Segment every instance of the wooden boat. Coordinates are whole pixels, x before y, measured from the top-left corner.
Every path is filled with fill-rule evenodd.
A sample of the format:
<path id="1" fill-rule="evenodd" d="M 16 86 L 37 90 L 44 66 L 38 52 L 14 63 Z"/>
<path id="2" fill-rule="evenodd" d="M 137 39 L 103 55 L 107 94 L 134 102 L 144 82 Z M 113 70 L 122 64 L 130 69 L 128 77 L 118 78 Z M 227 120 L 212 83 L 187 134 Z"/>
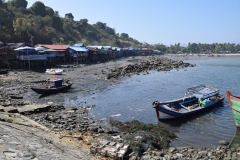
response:
<path id="1" fill-rule="evenodd" d="M 236 96 L 233 96 L 230 91 L 226 91 L 226 96 L 227 94 L 229 105 L 230 103 L 230 107 L 232 111 L 232 112 L 235 122 L 237 128 L 240 129 L 240 97 Z"/>
<path id="2" fill-rule="evenodd" d="M 60 92 L 65 91 L 71 88 L 72 84 L 71 83 L 64 85 L 62 84 L 63 80 L 61 79 L 54 79 L 52 80 L 48 80 L 48 82 L 43 86 L 45 87 L 32 87 L 31 89 L 37 93 L 40 94 L 51 94 Z M 53 85 L 50 84 L 53 83 Z"/>
<path id="3" fill-rule="evenodd" d="M 175 100 L 163 102 L 154 101 L 152 105 L 154 109 L 155 108 L 158 120 L 159 119 L 165 119 L 180 118 L 190 116 L 196 113 L 198 113 L 211 108 L 218 105 L 219 103 L 223 101 L 224 97 L 224 96 L 219 95 L 219 90 L 217 89 L 203 84 L 203 85 L 196 86 L 194 87 L 188 88 L 184 96 L 181 98 Z"/>
<path id="4" fill-rule="evenodd" d="M 62 85 L 62 87 L 54 88 L 31 88 L 32 90 L 39 94 L 50 94 L 57 93 L 63 91 L 65 91 L 71 88 L 72 84 L 67 84 L 69 85 Z"/>
<path id="5" fill-rule="evenodd" d="M 61 75 L 63 73 L 63 69 L 47 69 L 45 73 L 48 74 L 57 75 Z"/>

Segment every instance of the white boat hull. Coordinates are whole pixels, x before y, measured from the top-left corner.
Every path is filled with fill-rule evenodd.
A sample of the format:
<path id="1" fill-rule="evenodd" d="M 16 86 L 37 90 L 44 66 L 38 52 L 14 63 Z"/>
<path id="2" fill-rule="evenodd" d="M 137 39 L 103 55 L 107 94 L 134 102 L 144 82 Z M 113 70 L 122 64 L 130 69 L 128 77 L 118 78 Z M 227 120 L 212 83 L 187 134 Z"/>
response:
<path id="1" fill-rule="evenodd" d="M 45 73 L 47 74 L 56 75 L 60 75 L 64 72 L 63 71 L 62 69 L 47 69 Z"/>

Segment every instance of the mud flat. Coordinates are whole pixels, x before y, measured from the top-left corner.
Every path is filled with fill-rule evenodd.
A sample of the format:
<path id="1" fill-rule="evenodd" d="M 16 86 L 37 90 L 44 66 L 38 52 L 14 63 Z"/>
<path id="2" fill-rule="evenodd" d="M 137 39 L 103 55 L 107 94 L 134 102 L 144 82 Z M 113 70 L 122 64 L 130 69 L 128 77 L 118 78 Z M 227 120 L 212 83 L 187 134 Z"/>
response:
<path id="1" fill-rule="evenodd" d="M 62 65 L 57 67 L 64 69 L 64 74 L 58 77 L 74 83 L 72 91 L 46 96 L 41 96 L 29 89 L 33 86 L 43 85 L 42 83 L 47 79 L 54 76 L 44 74 L 45 68 L 33 69 L 31 71 L 19 70 L 11 70 L 6 74 L 0 75 L 0 110 L 1 112 L 0 125 L 4 130 L 10 132 L 16 139 L 22 132 L 33 133 L 37 132 L 34 126 L 39 125 L 44 132 L 39 131 L 40 135 L 33 135 L 36 145 L 22 149 L 14 148 L 11 150 L 7 144 L 12 139 L 7 139 L 4 132 L 0 132 L 0 150 L 1 148 L 0 158 L 10 159 L 12 157 L 22 155 L 20 151 L 30 151 L 32 158 L 44 159 L 51 159 L 53 154 L 60 159 L 72 158 L 79 159 L 95 159 L 93 158 L 101 159 L 104 155 L 97 152 L 91 154 L 89 151 L 92 146 L 96 146 L 104 140 L 110 142 L 114 142 L 119 144 L 130 145 L 123 159 L 216 159 L 222 157 L 233 159 L 240 156 L 240 148 L 232 149 L 228 149 L 226 141 L 221 141 L 222 145 L 215 148 L 200 148 L 180 147 L 176 148 L 172 147 L 169 148 L 169 143 L 178 138 L 175 134 L 160 127 L 150 124 L 146 124 L 136 121 L 126 122 L 124 123 L 111 119 L 108 126 L 102 125 L 100 120 L 87 117 L 88 109 L 94 109 L 94 106 L 86 106 L 87 102 L 83 102 L 81 106 L 64 106 L 64 99 L 66 97 L 74 101 L 76 97 L 75 93 L 81 92 L 85 94 L 89 94 L 106 89 L 110 85 L 118 83 L 132 75 L 151 70 L 166 71 L 176 68 L 194 67 L 194 64 L 185 63 L 180 60 L 174 60 L 161 56 L 141 56 L 137 57 L 130 57 L 104 63 L 77 65 Z M 47 150 L 49 146 L 54 148 L 52 152 L 47 154 L 50 157 L 45 157 L 36 151 L 36 147 L 44 142 L 48 144 L 45 148 Z M 23 140 L 19 142 L 19 145 L 32 146 Z M 69 143 L 66 142 L 72 143 L 67 151 L 65 147 Z M 13 135 L 16 130 L 20 131 L 18 135 Z M 85 150 L 77 154 L 78 149 Z M 36 140 L 44 134 L 44 138 Z M 31 121 L 31 124 L 24 124 L 29 121 Z M 18 119 L 20 116 L 22 120 Z"/>

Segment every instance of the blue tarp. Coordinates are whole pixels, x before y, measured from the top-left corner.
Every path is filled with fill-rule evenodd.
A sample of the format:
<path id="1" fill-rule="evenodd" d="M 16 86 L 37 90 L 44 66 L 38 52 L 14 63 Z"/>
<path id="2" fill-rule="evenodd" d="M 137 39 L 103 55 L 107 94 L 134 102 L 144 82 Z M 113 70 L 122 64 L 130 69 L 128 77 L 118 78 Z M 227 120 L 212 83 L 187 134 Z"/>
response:
<path id="1" fill-rule="evenodd" d="M 84 52 L 88 53 L 88 49 L 87 49 L 83 47 L 68 47 L 71 54 L 72 51 L 72 53 L 77 52 Z"/>
<path id="2" fill-rule="evenodd" d="M 58 87 L 62 87 L 62 83 L 64 81 L 62 79 L 58 79 L 53 81 L 55 83 L 55 87 L 58 88 Z"/>

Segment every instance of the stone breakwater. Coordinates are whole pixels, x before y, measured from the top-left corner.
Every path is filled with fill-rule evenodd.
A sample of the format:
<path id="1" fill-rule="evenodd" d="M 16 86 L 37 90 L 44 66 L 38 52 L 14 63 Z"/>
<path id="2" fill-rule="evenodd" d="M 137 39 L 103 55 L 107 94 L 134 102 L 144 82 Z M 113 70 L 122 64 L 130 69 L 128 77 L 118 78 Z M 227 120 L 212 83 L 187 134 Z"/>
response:
<path id="1" fill-rule="evenodd" d="M 177 69 L 189 67 L 194 67 L 195 65 L 189 63 L 185 63 L 182 61 L 175 61 L 171 59 L 166 58 L 152 57 L 145 57 L 147 58 L 143 60 L 134 64 L 131 64 L 125 65 L 111 69 L 109 74 L 107 75 L 106 79 L 117 78 L 121 76 L 129 75 L 134 74 L 138 74 L 142 72 L 146 72 L 151 70 L 164 71 L 169 71 L 175 68 Z"/>

